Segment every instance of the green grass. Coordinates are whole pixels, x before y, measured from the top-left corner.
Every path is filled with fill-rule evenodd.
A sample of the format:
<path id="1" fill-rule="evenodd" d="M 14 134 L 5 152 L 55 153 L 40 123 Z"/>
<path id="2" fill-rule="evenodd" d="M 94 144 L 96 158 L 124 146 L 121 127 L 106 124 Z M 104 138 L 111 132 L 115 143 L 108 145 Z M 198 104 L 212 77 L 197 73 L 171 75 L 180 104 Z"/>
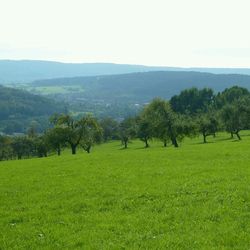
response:
<path id="1" fill-rule="evenodd" d="M 143 149 L 143 144 L 138 141 L 131 143 L 128 150 L 122 150 L 119 141 L 97 146 L 91 154 L 80 153 L 75 156 L 70 155 L 67 151 L 62 157 L 53 156 L 48 158 L 17 161 L 0 162 L 0 249 L 189 249 L 250 249 L 250 138 L 246 133 L 242 141 L 227 140 L 228 135 L 222 134 L 215 139 L 209 138 L 210 143 L 205 145 L 200 143 L 201 139 L 185 140 L 179 148 L 163 148 L 160 143 L 153 142 L 150 149 Z"/>

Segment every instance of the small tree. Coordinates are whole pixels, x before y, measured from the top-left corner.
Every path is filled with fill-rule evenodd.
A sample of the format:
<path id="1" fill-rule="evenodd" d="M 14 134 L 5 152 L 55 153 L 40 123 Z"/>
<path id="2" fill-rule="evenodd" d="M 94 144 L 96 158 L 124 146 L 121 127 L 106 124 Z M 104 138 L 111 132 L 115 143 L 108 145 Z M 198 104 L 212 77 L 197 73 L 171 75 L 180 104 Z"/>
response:
<path id="1" fill-rule="evenodd" d="M 102 139 L 102 129 L 97 121 L 97 120 L 90 116 L 88 116 L 83 119 L 84 121 L 84 129 L 82 138 L 80 143 L 83 149 L 89 154 L 92 147 L 95 143 L 100 143 Z"/>
<path id="2" fill-rule="evenodd" d="M 145 148 L 148 148 L 149 146 L 149 139 L 150 141 L 153 137 L 153 128 L 152 123 L 147 116 L 147 115 L 144 110 L 137 119 L 137 135 L 139 139 L 145 143 Z"/>
<path id="3" fill-rule="evenodd" d="M 60 138 L 58 138 L 59 142 L 61 143 L 65 142 L 70 145 L 72 153 L 72 154 L 76 154 L 76 150 L 79 145 L 80 145 L 88 152 L 90 152 L 91 147 L 96 140 L 97 134 L 100 135 L 101 133 L 101 129 L 97 122 L 93 117 L 89 116 L 83 117 L 77 120 L 72 117 L 73 116 L 67 115 L 56 115 L 51 118 L 52 122 L 56 125 L 57 129 L 61 128 L 60 132 L 60 136 L 57 134 Z M 65 136 L 61 138 L 61 136 L 61 135 Z M 57 143 L 57 149 L 58 147 L 58 141 Z"/>
<path id="4" fill-rule="evenodd" d="M 28 157 L 34 154 L 35 147 L 34 142 L 32 139 L 26 136 L 20 136 L 18 137 L 14 137 L 11 143 L 11 145 L 13 152 L 14 156 L 16 156 L 19 160 L 26 156 L 27 157 Z"/>
<path id="5" fill-rule="evenodd" d="M 167 141 L 170 140 L 175 147 L 178 147 L 177 136 L 178 138 L 177 121 L 177 115 L 173 112 L 169 103 L 159 98 L 155 98 L 145 109 L 145 114 L 146 112 L 147 116 L 152 123 L 152 125 L 154 132 L 155 137 L 156 137 L 164 141 L 164 146 L 166 146 Z"/>
<path id="6" fill-rule="evenodd" d="M 250 98 L 246 97 L 239 99 L 231 104 L 229 104 L 225 105 L 221 111 L 221 117 L 226 130 L 227 131 L 231 134 L 231 138 L 235 134 L 240 141 L 241 137 L 239 133 L 242 129 L 246 129 L 249 128 L 250 122 Z"/>
<path id="7" fill-rule="evenodd" d="M 4 160 L 8 160 L 8 159 L 12 158 L 13 152 L 13 150 L 11 146 L 12 140 L 10 137 L 6 136 L 1 136 L 0 134 L 0 161 Z"/>
<path id="8" fill-rule="evenodd" d="M 46 136 L 46 140 L 48 144 L 51 149 L 56 151 L 58 156 L 62 155 L 61 154 L 61 151 L 64 146 L 65 146 L 66 142 L 65 134 L 64 133 L 64 129 L 60 127 L 55 127 L 53 128 L 48 130 L 45 135 Z"/>
<path id="9" fill-rule="evenodd" d="M 40 157 L 47 157 L 48 155 L 49 149 L 49 145 L 47 139 L 45 135 L 41 135 L 43 136 L 39 136 L 34 139 L 35 148 L 37 156 Z"/>
<path id="10" fill-rule="evenodd" d="M 101 119 L 99 123 L 102 129 L 103 133 L 103 138 L 106 143 L 108 140 L 117 139 L 118 137 L 118 129 L 119 123 L 113 119 L 108 117 L 107 118 Z"/>
<path id="11" fill-rule="evenodd" d="M 76 150 L 78 145 L 79 145 L 83 135 L 83 126 L 84 122 L 81 120 L 75 120 L 72 116 L 68 115 L 59 115 L 61 116 L 57 116 L 53 117 L 55 125 L 62 128 L 65 137 L 65 141 L 69 144 L 71 148 L 72 154 L 76 154 Z"/>
<path id="12" fill-rule="evenodd" d="M 136 135 L 136 130 L 137 132 L 135 119 L 131 118 L 127 118 L 120 123 L 119 128 L 119 136 L 123 145 L 124 145 L 124 148 L 127 149 L 128 145 L 130 139 L 134 138 Z"/>
<path id="13" fill-rule="evenodd" d="M 208 114 L 203 114 L 199 115 L 198 119 L 197 120 L 198 131 L 202 134 L 203 138 L 203 142 L 206 143 L 207 143 L 207 136 L 211 136 L 211 135 L 215 136 L 215 134 L 218 130 L 218 128 L 219 124 L 215 114 L 214 115 L 210 114 L 206 113 Z"/>

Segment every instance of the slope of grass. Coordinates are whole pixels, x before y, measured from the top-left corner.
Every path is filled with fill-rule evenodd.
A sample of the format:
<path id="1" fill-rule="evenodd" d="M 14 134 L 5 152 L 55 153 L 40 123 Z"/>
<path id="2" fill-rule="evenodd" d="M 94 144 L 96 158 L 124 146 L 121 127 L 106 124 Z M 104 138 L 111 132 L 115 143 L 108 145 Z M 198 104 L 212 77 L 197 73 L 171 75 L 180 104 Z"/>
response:
<path id="1" fill-rule="evenodd" d="M 153 142 L 150 149 L 144 149 L 141 142 L 133 142 L 128 150 L 121 150 L 120 142 L 113 142 L 96 147 L 92 154 L 79 153 L 75 157 L 66 153 L 60 157 L 53 156 L 45 159 L 35 159 L 18 161 L 0 162 L 0 249 L 249 249 L 250 243 L 250 137 L 244 135 L 242 141 L 226 140 L 227 136 L 223 134 L 214 139 L 210 138 L 211 143 L 204 145 L 199 143 L 201 139 L 186 140 L 179 149 L 171 148 L 163 148 L 160 143 Z"/>

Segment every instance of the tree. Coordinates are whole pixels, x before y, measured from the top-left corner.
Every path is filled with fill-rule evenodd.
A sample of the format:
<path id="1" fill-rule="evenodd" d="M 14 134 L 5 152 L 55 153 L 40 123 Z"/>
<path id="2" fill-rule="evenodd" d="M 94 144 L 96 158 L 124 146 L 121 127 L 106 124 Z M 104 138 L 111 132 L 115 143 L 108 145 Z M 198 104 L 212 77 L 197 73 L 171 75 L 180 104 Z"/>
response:
<path id="1" fill-rule="evenodd" d="M 109 117 L 108 117 L 100 120 L 100 123 L 99 123 L 102 128 L 103 132 L 103 138 L 105 142 L 112 139 L 117 139 L 118 137 L 118 126 L 119 126 L 118 122 L 113 119 Z"/>
<path id="2" fill-rule="evenodd" d="M 1 136 L 0 134 L 0 161 L 5 160 L 7 160 L 11 158 L 13 153 L 12 149 L 11 144 L 12 141 L 10 137 L 6 136 Z"/>
<path id="3" fill-rule="evenodd" d="M 243 98 L 248 97 L 250 97 L 250 93 L 248 90 L 248 89 L 236 86 L 233 86 L 233 87 L 225 89 L 223 92 L 217 94 L 217 95 L 215 98 L 215 107 L 218 109 L 222 109 L 225 105 L 230 104 L 232 104 Z"/>
<path id="4" fill-rule="evenodd" d="M 39 126 L 37 122 L 36 121 L 32 121 L 29 128 L 28 127 L 27 134 L 29 138 L 35 138 L 37 136 L 38 126 Z"/>
<path id="5" fill-rule="evenodd" d="M 202 135 L 203 137 L 203 142 L 206 143 L 207 143 L 207 136 L 214 135 L 215 137 L 215 133 L 219 130 L 218 129 L 219 124 L 215 114 L 208 113 L 204 113 L 199 115 L 197 120 L 198 130 Z"/>
<path id="6" fill-rule="evenodd" d="M 243 97 L 230 104 L 228 104 L 223 107 L 221 111 L 221 117 L 224 124 L 226 131 L 227 131 L 232 134 L 231 135 L 232 139 L 235 134 L 240 141 L 241 137 L 239 133 L 242 129 L 249 129 L 250 121 L 250 98 L 248 97 Z"/>
<path id="7" fill-rule="evenodd" d="M 37 156 L 40 157 L 47 157 L 48 155 L 49 149 L 49 145 L 46 139 L 46 136 L 44 135 L 40 136 L 39 136 L 34 139 L 33 138 L 34 142 L 35 148 Z"/>
<path id="8" fill-rule="evenodd" d="M 182 92 L 178 95 L 173 96 L 170 100 L 171 107 L 172 107 L 174 111 L 183 114 L 195 114 L 199 112 L 206 112 L 208 107 L 213 104 L 214 99 L 214 95 L 213 90 L 209 88 L 205 88 L 200 90 L 196 88 L 192 88 L 181 91 Z"/>
<path id="9" fill-rule="evenodd" d="M 139 116 L 136 121 L 137 123 L 137 135 L 139 139 L 145 143 L 145 148 L 148 148 L 150 144 L 147 142 L 153 138 L 153 128 L 152 123 L 147 116 L 146 112 L 144 110 Z"/>
<path id="10" fill-rule="evenodd" d="M 11 143 L 11 145 L 13 152 L 14 156 L 16 156 L 19 160 L 23 158 L 24 156 L 28 157 L 32 155 L 34 152 L 35 147 L 34 142 L 32 139 L 26 136 L 17 136 L 19 137 L 14 137 Z"/>
<path id="11" fill-rule="evenodd" d="M 131 118 L 126 118 L 120 123 L 119 128 L 119 136 L 123 145 L 124 145 L 124 148 L 127 149 L 128 145 L 130 139 L 134 138 L 136 135 L 136 124 L 135 119 Z"/>
<path id="12" fill-rule="evenodd" d="M 95 143 L 100 143 L 102 139 L 102 129 L 96 119 L 90 116 L 88 116 L 83 118 L 84 124 L 84 129 L 82 138 L 80 143 L 83 149 L 89 154 L 92 147 Z"/>
<path id="13" fill-rule="evenodd" d="M 63 132 L 65 136 L 65 141 L 69 144 L 71 148 L 72 154 L 76 154 L 76 150 L 78 145 L 79 145 L 83 135 L 83 124 L 82 120 L 76 120 L 70 115 L 63 115 L 65 114 L 54 117 L 53 116 L 54 121 L 54 125 L 55 124 L 63 129 Z"/>
<path id="14" fill-rule="evenodd" d="M 47 129 L 46 135 L 46 139 L 48 144 L 51 149 L 56 151 L 58 156 L 62 155 L 61 154 L 61 151 L 64 146 L 65 146 L 66 142 L 65 134 L 64 133 L 64 129 L 60 127 L 55 127 L 48 130 Z"/>
<path id="15" fill-rule="evenodd" d="M 164 141 L 164 147 L 169 139 L 175 147 L 179 147 L 177 140 L 178 135 L 177 124 L 177 117 L 176 115 L 171 108 L 170 104 L 164 100 L 160 99 L 161 98 L 156 98 L 145 108 L 145 112 L 151 121 L 154 130 L 155 136 Z"/>
<path id="16" fill-rule="evenodd" d="M 90 151 L 90 149 L 93 144 L 96 140 L 96 137 L 94 140 L 94 136 L 95 137 L 101 133 L 101 129 L 97 123 L 95 119 L 90 116 L 83 117 L 77 120 L 75 119 L 70 115 L 57 115 L 53 117 L 52 116 L 51 120 L 56 126 L 62 129 L 62 133 L 64 134 L 65 142 L 69 144 L 71 148 L 72 154 L 76 154 L 76 150 L 77 148 L 80 144 L 84 147 L 86 151 Z"/>

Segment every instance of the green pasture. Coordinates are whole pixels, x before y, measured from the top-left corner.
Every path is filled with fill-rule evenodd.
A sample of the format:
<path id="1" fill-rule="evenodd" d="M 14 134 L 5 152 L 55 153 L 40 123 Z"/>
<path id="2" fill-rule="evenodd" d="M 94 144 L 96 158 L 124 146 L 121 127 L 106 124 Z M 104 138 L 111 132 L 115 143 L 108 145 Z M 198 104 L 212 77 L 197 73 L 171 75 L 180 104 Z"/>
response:
<path id="1" fill-rule="evenodd" d="M 189 250 L 198 249 L 250 249 L 250 137 L 248 132 L 243 132 L 242 141 L 229 139 L 229 134 L 221 134 L 214 138 L 208 138 L 209 143 L 202 144 L 202 138 L 186 139 L 179 148 L 168 147 L 164 148 L 160 142 L 151 142 L 151 148 L 143 149 L 143 143 L 139 141 L 132 142 L 127 150 L 123 150 L 120 142 L 116 141 L 96 146 L 91 154 L 87 154 L 80 151 L 74 156 L 67 151 L 63 153 L 61 157 L 53 156 L 47 158 L 0 162 L 0 249 L 121 249 L 185 249 Z"/>

